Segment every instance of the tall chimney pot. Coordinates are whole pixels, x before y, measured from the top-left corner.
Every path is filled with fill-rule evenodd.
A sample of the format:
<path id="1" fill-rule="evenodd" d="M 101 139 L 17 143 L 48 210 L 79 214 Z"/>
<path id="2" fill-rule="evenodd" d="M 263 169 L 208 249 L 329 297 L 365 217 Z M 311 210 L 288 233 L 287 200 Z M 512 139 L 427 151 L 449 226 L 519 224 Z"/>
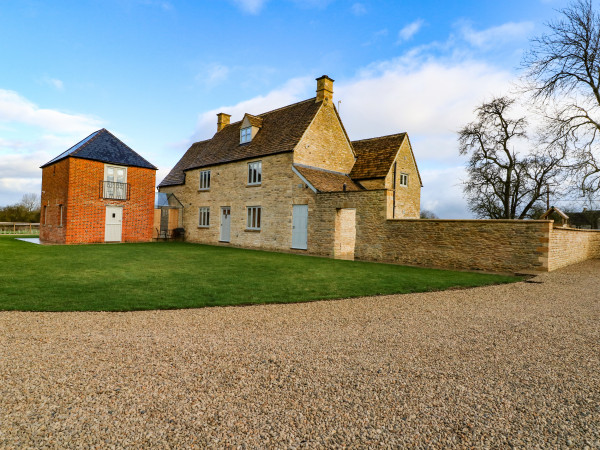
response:
<path id="1" fill-rule="evenodd" d="M 225 126 L 230 124 L 230 119 L 231 115 L 223 113 L 218 113 L 217 115 L 218 119 L 217 124 L 217 132 L 221 131 Z"/>
<path id="2" fill-rule="evenodd" d="M 333 82 L 335 81 L 326 75 L 324 75 L 316 79 L 317 83 L 316 98 L 317 103 L 321 102 L 328 103 L 332 101 L 333 93 Z"/>

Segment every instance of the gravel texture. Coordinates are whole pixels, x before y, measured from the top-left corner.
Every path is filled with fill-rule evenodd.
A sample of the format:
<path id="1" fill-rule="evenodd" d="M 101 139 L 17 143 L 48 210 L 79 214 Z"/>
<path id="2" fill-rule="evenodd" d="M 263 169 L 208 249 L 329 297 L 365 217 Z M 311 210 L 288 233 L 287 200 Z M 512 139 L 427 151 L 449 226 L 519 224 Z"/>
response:
<path id="1" fill-rule="evenodd" d="M 600 259 L 536 277 L 535 282 L 431 293 L 363 298 L 299 304 L 120 313 L 36 313 L 0 312 L 0 447 L 276 447 L 302 448 L 325 447 L 555 447 L 600 448 Z"/>

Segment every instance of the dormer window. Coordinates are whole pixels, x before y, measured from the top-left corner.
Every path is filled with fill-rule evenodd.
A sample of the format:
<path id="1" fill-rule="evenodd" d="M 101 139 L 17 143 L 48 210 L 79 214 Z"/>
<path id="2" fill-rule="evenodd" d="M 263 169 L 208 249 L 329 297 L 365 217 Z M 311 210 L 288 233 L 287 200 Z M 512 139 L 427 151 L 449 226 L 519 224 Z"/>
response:
<path id="1" fill-rule="evenodd" d="M 245 127 L 240 130 L 240 144 L 247 143 L 251 141 L 252 137 L 252 127 Z"/>

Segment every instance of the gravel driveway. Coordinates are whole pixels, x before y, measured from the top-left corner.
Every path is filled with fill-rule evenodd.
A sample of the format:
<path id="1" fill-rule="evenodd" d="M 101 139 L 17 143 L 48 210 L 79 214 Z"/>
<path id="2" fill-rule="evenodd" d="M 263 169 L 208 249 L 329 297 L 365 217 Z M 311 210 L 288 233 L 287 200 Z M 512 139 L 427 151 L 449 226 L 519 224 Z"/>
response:
<path id="1" fill-rule="evenodd" d="M 299 304 L 122 313 L 30 313 L 0 312 L 0 447 L 84 447 L 93 446 L 140 447 L 218 447 L 244 445 L 248 447 L 434 446 L 600 447 L 600 260 L 593 260 L 535 278 L 541 283 L 525 283 L 432 293 L 389 296 Z"/>

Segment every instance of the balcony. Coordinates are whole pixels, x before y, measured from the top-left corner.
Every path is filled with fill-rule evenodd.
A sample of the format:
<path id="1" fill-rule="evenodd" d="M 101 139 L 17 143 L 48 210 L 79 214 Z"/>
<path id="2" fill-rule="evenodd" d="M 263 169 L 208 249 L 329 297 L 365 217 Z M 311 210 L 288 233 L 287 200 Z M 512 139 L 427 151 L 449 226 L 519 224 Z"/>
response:
<path id="1" fill-rule="evenodd" d="M 130 196 L 130 187 L 129 183 L 124 183 L 109 181 L 100 181 L 100 198 L 106 199 L 117 200 L 129 200 Z"/>

